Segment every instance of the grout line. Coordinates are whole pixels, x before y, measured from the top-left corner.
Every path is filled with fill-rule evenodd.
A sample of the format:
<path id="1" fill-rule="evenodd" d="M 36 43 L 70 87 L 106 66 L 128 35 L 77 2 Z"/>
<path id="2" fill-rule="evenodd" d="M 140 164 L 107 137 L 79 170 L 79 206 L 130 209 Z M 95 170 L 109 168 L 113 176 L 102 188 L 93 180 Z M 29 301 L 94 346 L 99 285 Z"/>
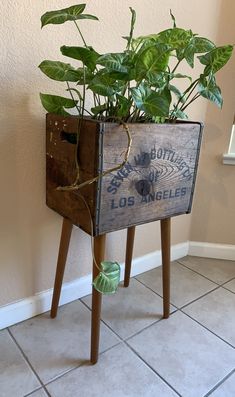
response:
<path id="1" fill-rule="evenodd" d="M 225 383 L 226 380 L 235 373 L 235 369 L 234 369 L 228 374 L 219 382 L 205 395 L 202 397 L 208 397 L 217 389 L 224 383 Z"/>
<path id="2" fill-rule="evenodd" d="M 183 308 L 184 308 L 192 303 L 193 303 L 198 300 L 214 291 L 220 288 L 220 285 L 215 285 L 217 286 L 209 291 L 208 291 L 196 298 L 182 306 L 176 306 L 176 304 L 171 302 L 170 303 L 172 307 L 176 309 L 176 310 L 172 311 L 171 313 L 175 312 L 177 310 L 181 310 Z M 163 296 L 158 293 L 152 289 L 152 288 L 148 286 L 143 282 L 139 280 L 136 280 L 145 286 L 146 288 L 150 290 L 163 299 Z"/>
<path id="3" fill-rule="evenodd" d="M 188 317 L 198 324 L 205 329 L 215 336 L 222 341 L 234 349 L 235 349 L 235 347 L 227 341 L 225 340 L 220 336 L 213 331 L 208 328 L 204 325 L 194 318 L 192 317 L 188 314 L 180 309 L 178 310 Z"/>
<path id="4" fill-rule="evenodd" d="M 48 391 L 45 386 L 42 388 L 40 388 L 35 390 L 29 394 L 23 396 L 26 397 L 32 397 L 34 394 L 35 393 L 42 390 L 45 391 L 46 395 L 50 397 L 52 397 L 50 393 Z"/>
<path id="5" fill-rule="evenodd" d="M 18 348 L 23 356 L 28 365 L 34 374 L 41 385 L 41 386 L 47 395 L 48 397 L 52 397 L 51 396 L 45 387 L 41 379 L 32 365 L 28 358 L 19 344 L 13 335 L 10 329 L 8 327 L 7 329 L 9 334 L 11 338 Z M 36 391 L 40 389 L 36 389 L 32 391 L 31 394 Z"/>
<path id="6" fill-rule="evenodd" d="M 231 294 L 235 294 L 235 292 L 230 290 L 230 289 L 227 288 L 223 286 L 220 287 L 227 291 L 233 293 Z"/>
<path id="7" fill-rule="evenodd" d="M 143 331 L 154 325 L 160 321 L 164 320 L 162 316 L 150 324 L 147 325 L 125 338 L 123 338 L 114 330 L 113 329 L 105 320 L 101 318 L 101 322 L 106 326 L 119 338 L 121 342 L 124 342 L 137 335 Z M 82 301 L 82 302 L 91 312 L 91 309 L 86 303 Z M 178 311 L 177 307 L 176 310 L 173 311 L 169 314 L 172 314 Z"/>
<path id="8" fill-rule="evenodd" d="M 231 279 L 229 279 L 226 281 L 222 283 L 219 283 L 211 279 L 206 276 L 195 270 L 190 268 L 190 267 L 185 264 L 179 261 L 181 260 L 179 259 L 175 261 L 177 262 L 184 267 L 190 270 L 206 279 L 216 284 L 217 285 L 222 287 L 225 284 L 235 279 L 234 275 Z M 212 257 L 211 259 L 213 259 Z"/>
<path id="9" fill-rule="evenodd" d="M 156 295 L 162 299 L 163 299 L 163 296 L 161 294 L 154 290 L 143 282 L 136 278 L 134 279 L 141 284 Z M 170 302 L 170 303 L 174 310 L 170 313 L 172 313 L 177 310 L 179 309 L 176 305 Z"/>
<path id="10" fill-rule="evenodd" d="M 38 387 L 40 388 L 36 389 L 28 394 L 28 393 L 22 397 L 29 397 L 33 395 L 35 393 L 43 389 L 41 388 L 43 387 Z"/>
<path id="11" fill-rule="evenodd" d="M 179 260 L 175 261 L 179 264 L 189 270 L 190 270 L 195 273 L 199 275 L 209 281 L 219 286 L 221 285 L 217 282 L 213 280 L 212 280 L 206 276 L 195 270 L 190 268 L 190 267 L 181 262 L 180 263 L 180 258 Z"/>
<path id="12" fill-rule="evenodd" d="M 182 306 L 177 309 L 181 310 L 187 307 L 188 306 L 189 306 L 202 298 L 206 297 L 206 296 L 215 291 L 221 288 L 220 287 L 218 284 L 218 286 L 214 288 L 209 291 L 206 292 L 197 298 L 196 298 Z"/>
<path id="13" fill-rule="evenodd" d="M 180 397 L 182 397 L 176 389 L 169 383 L 146 361 L 140 356 L 138 352 L 133 349 L 128 343 L 127 341 L 124 341 L 124 343 L 140 360 L 156 375 L 171 389 Z"/>
<path id="14" fill-rule="evenodd" d="M 93 366 L 90 362 L 89 360 L 83 360 L 85 361 L 81 363 L 77 366 L 69 369 L 65 372 L 58 375 L 51 379 L 47 382 L 46 381 L 45 386 L 47 386 L 61 378 L 78 369 L 85 366 Z M 115 348 L 123 343 L 123 341 L 121 341 L 116 344 L 110 347 L 99 353 L 99 357 L 103 355 L 105 353 L 114 348 Z"/>
<path id="15" fill-rule="evenodd" d="M 221 286 L 223 286 L 229 282 L 234 280 L 235 278 L 235 277 L 232 277 L 232 278 L 228 280 L 221 284 Z"/>

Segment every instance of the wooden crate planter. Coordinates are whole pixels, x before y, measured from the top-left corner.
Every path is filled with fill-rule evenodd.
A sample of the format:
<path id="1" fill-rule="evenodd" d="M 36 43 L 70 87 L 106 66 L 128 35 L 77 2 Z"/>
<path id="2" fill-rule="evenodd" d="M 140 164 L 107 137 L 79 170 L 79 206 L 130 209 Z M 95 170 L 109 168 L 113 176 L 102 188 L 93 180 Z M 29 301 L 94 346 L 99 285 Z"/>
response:
<path id="1" fill-rule="evenodd" d="M 202 133 L 202 124 L 197 122 L 178 122 L 174 124 L 128 124 L 133 142 L 128 162 L 122 169 L 102 177 L 99 181 L 80 189 L 90 208 L 94 227 L 94 232 L 96 236 L 127 227 L 187 213 L 191 211 Z M 58 191 L 55 187 L 71 184 L 75 178 L 75 140 L 78 127 L 78 118 L 74 116 L 66 117 L 51 114 L 47 114 L 47 135 L 46 142 L 47 164 L 47 205 L 85 231 L 91 234 L 89 214 L 77 191 L 69 192 Z M 85 119 L 81 130 L 78 153 L 79 157 L 81 183 L 121 163 L 127 147 L 127 136 L 122 125 Z"/>

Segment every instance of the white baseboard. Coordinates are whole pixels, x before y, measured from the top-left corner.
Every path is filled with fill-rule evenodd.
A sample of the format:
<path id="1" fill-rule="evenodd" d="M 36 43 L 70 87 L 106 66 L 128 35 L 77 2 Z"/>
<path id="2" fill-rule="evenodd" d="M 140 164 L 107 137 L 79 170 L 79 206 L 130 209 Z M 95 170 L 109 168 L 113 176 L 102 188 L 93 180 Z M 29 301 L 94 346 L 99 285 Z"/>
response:
<path id="1" fill-rule="evenodd" d="M 53 290 L 51 288 L 50 290 L 42 292 L 34 296 L 0 307 L 0 329 L 2 329 L 38 315 L 47 311 L 50 309 L 52 294 Z M 60 303 L 60 306 L 85 296 L 91 293 L 91 274 L 68 283 L 65 283 L 62 288 Z M 145 272 L 161 265 L 161 251 L 159 250 L 137 258 L 133 259 L 131 277 Z M 174 260 L 179 259 L 188 254 L 189 242 L 178 244 L 171 247 L 171 259 Z M 123 281 L 124 271 L 124 264 L 121 264 L 121 278 Z"/>
<path id="2" fill-rule="evenodd" d="M 190 241 L 189 244 L 189 249 L 188 254 L 192 256 L 195 256 L 211 258 L 229 260 L 235 260 L 235 245 L 221 244 L 217 244 L 200 242 Z"/>

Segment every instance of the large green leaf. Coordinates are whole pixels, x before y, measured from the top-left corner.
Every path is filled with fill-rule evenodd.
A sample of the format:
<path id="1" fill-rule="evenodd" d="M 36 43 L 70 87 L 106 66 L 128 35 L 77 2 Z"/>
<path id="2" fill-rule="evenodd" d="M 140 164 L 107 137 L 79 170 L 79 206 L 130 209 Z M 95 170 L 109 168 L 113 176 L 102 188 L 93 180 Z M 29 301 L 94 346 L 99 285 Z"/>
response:
<path id="1" fill-rule="evenodd" d="M 205 75 L 209 75 L 211 73 L 215 73 L 219 70 L 227 63 L 231 56 L 232 55 L 233 47 L 232 45 L 227 45 L 225 46 L 217 47 L 206 54 L 198 57 L 200 61 L 203 65 L 206 65 L 204 72 Z"/>
<path id="2" fill-rule="evenodd" d="M 90 82 L 94 77 L 94 73 L 89 69 L 86 66 L 83 68 L 84 67 L 80 67 L 77 69 L 76 70 L 80 77 L 78 81 L 77 80 L 77 85 L 80 85 L 89 84 Z M 85 81 L 84 79 L 85 77 Z"/>
<path id="3" fill-rule="evenodd" d="M 124 63 L 127 55 L 124 53 L 109 53 L 103 55 L 98 58 L 97 63 L 105 67 L 110 70 L 122 73 L 126 73 L 128 72 L 128 68 L 126 67 Z"/>
<path id="4" fill-rule="evenodd" d="M 120 265 L 116 262 L 101 262 L 101 266 L 102 270 L 95 279 L 93 283 L 94 288 L 101 293 L 107 295 L 114 294 L 116 291 L 120 282 Z"/>
<path id="5" fill-rule="evenodd" d="M 93 116 L 96 116 L 103 113 L 104 112 L 108 109 L 108 105 L 105 103 L 106 104 L 98 105 L 96 106 L 91 108 L 91 112 L 95 115 Z"/>
<path id="6" fill-rule="evenodd" d="M 74 108 L 77 102 L 78 101 L 74 101 L 71 99 L 53 95 L 45 94 L 40 93 L 40 96 L 41 102 L 44 108 L 50 113 L 55 113 L 61 115 L 69 115 L 69 113 L 64 110 L 64 108 L 68 108 L 69 109 Z"/>
<path id="7" fill-rule="evenodd" d="M 46 75 L 50 78 L 57 81 L 64 81 L 75 82 L 79 80 L 81 76 L 79 72 L 80 71 L 75 70 L 70 64 L 62 63 L 64 62 L 46 60 L 39 65 L 40 70 Z"/>
<path id="8" fill-rule="evenodd" d="M 174 93 L 179 100 L 180 98 L 180 102 L 183 103 L 185 102 L 184 98 L 185 98 L 182 93 L 176 86 L 169 84 L 169 86 L 168 86 L 170 90 L 170 91 Z"/>
<path id="9" fill-rule="evenodd" d="M 201 78 L 198 85 L 198 90 L 202 97 L 203 97 L 211 101 L 215 104 L 220 108 L 222 108 L 223 103 L 223 99 L 222 97 L 220 88 L 217 85 L 214 77 L 209 78 L 201 77 Z"/>
<path id="10" fill-rule="evenodd" d="M 184 52 L 184 56 L 189 65 L 193 68 L 194 66 L 194 55 L 197 53 L 202 53 L 210 51 L 215 47 L 214 43 L 207 39 L 202 37 L 194 36 L 193 36 L 190 41 Z"/>
<path id="11" fill-rule="evenodd" d="M 118 105 L 117 116 L 123 118 L 121 117 L 126 117 L 128 115 L 131 105 L 131 101 L 125 97 L 121 95 L 117 94 Z"/>
<path id="12" fill-rule="evenodd" d="M 83 47 L 78 47 L 62 46 L 60 49 L 62 54 L 68 57 L 78 60 L 82 61 L 84 65 L 86 65 L 92 72 L 95 69 L 97 60 L 100 56 L 97 52 L 90 47 L 85 48 Z"/>
<path id="13" fill-rule="evenodd" d="M 147 77 L 146 75 L 146 80 L 149 84 L 151 86 L 156 88 L 160 90 L 164 89 L 165 87 L 168 83 L 167 79 L 167 75 L 163 72 L 158 73 L 152 72 L 148 72 Z"/>
<path id="14" fill-rule="evenodd" d="M 78 4 L 80 5 L 75 5 L 64 9 L 47 12 L 41 17 L 41 23 L 42 23 L 41 27 L 44 27 L 45 25 L 52 24 L 62 24 L 67 21 L 75 21 L 81 19 L 89 19 L 98 20 L 98 18 L 92 15 L 84 14 L 82 14 L 86 6 L 86 4 Z"/>
<path id="15" fill-rule="evenodd" d="M 188 117 L 186 113 L 179 109 L 176 108 L 170 112 L 170 116 L 171 120 L 173 118 L 185 120 L 189 118 Z"/>
<path id="16" fill-rule="evenodd" d="M 172 47 L 172 49 L 179 50 L 186 47 L 186 46 L 189 42 L 192 36 L 192 32 L 191 31 L 187 31 L 183 29 L 175 27 L 175 28 L 168 29 L 161 32 L 156 36 L 156 42 L 160 42 Z"/>
<path id="17" fill-rule="evenodd" d="M 146 85 L 141 84 L 138 88 L 132 88 L 131 91 L 132 96 L 137 108 L 141 110 L 154 117 L 159 116 L 167 116 L 169 112 L 169 107 L 171 102 L 171 98 L 170 91 L 166 89 L 160 93 L 158 93 L 150 89 Z"/>
<path id="18" fill-rule="evenodd" d="M 120 92 L 123 88 L 123 82 L 120 83 L 116 82 L 114 78 L 110 77 L 109 73 L 107 73 L 105 69 L 101 69 L 90 82 L 88 88 L 92 90 L 93 92 L 103 96 L 111 97 L 112 96 L 116 93 Z"/>
<path id="19" fill-rule="evenodd" d="M 148 47 L 142 52 L 141 52 L 137 58 L 136 65 L 136 75 L 137 81 L 147 77 L 151 73 L 158 73 L 166 70 L 169 61 L 169 57 L 171 49 L 168 45 L 159 43 L 161 44 L 156 44 L 150 47 Z"/>

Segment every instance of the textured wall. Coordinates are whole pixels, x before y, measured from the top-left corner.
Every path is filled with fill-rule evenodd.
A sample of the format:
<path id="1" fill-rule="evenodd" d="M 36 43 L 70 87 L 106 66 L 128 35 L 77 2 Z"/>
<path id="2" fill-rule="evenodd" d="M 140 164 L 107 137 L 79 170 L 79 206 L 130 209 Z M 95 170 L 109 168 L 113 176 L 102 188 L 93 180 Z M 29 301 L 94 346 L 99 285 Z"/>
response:
<path id="1" fill-rule="evenodd" d="M 0 50 L 1 55 L 0 72 L 1 121 L 0 144 L 0 179 L 1 187 L 0 232 L 0 305 L 15 301 L 52 287 L 61 225 L 61 218 L 45 206 L 45 158 L 44 147 L 45 143 L 44 132 L 45 114 L 39 102 L 38 91 L 62 94 L 65 85 L 51 81 L 41 74 L 37 66 L 43 59 L 60 59 L 59 48 L 63 44 L 76 45 L 78 41 L 75 29 L 72 23 L 61 26 L 48 26 L 41 31 L 40 26 L 40 16 L 49 9 L 65 7 L 75 3 L 67 0 L 13 0 L 0 2 L 0 29 L 1 33 Z M 135 7 L 138 14 L 138 24 L 136 34 L 146 34 L 168 27 L 171 22 L 168 14 L 171 7 L 176 16 L 179 24 L 209 37 L 213 40 L 218 36 L 218 27 L 222 33 L 219 15 L 222 9 L 222 0 L 199 0 L 195 2 L 191 0 L 128 0 L 93 0 L 87 2 L 87 11 L 100 17 L 100 23 L 91 21 L 83 22 L 83 30 L 88 42 L 94 45 L 100 52 L 117 51 L 121 50 L 123 42 L 121 36 L 127 34 L 129 29 L 129 6 Z M 77 229 L 73 232 L 72 242 L 66 274 L 66 281 L 74 279 L 91 271 L 90 241 L 87 235 Z M 138 227 L 135 252 L 136 257 L 159 248 L 159 224 L 152 224 Z M 108 238 L 107 259 L 123 260 L 123 251 L 124 231 L 111 234 Z M 182 216 L 173 221 L 173 244 L 189 239 L 190 216 Z M 218 145 L 218 155 L 224 150 L 227 144 L 222 136 L 223 118 L 229 119 L 230 114 L 227 108 L 219 116 L 216 109 L 209 108 L 210 120 L 217 118 L 221 121 L 220 130 L 216 129 L 214 139 Z M 206 103 L 202 101 L 191 110 L 192 119 L 205 119 Z M 201 167 L 201 180 L 198 192 L 198 202 L 196 209 L 200 206 L 200 195 L 203 191 L 203 167 Z M 200 237 L 200 228 L 197 224 L 198 229 L 192 233 L 194 238 Z M 223 184 L 231 179 L 227 172 Z M 224 8 L 231 2 L 224 0 Z M 230 86 L 227 80 L 227 91 Z M 212 162 L 211 173 L 215 162 Z"/>
<path id="2" fill-rule="evenodd" d="M 224 99 L 224 104 L 222 112 L 218 110 L 212 105 L 208 106 L 205 119 L 205 129 L 203 149 L 201 154 L 200 165 L 200 171 L 197 184 L 191 230 L 191 240 L 215 243 L 231 244 L 235 245 L 235 166 L 222 165 L 222 154 L 227 152 L 228 148 L 235 109 L 235 55 L 225 68 L 218 73 L 218 84 L 222 88 Z M 235 4 L 234 0 L 223 0 L 220 12 L 220 17 L 218 21 L 216 42 L 219 44 L 231 43 L 235 43 L 235 27 L 234 22 L 235 8 Z"/>

